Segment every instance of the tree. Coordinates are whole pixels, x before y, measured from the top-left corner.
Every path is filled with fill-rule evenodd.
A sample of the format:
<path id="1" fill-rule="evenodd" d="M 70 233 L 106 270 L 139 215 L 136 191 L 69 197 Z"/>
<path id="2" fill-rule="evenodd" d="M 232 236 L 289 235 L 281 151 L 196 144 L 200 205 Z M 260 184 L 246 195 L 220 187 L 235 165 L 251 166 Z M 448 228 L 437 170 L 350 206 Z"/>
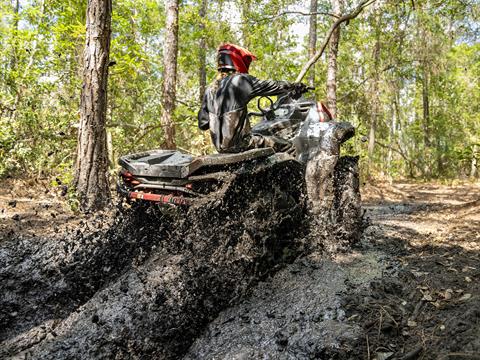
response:
<path id="1" fill-rule="evenodd" d="M 339 45 L 340 35 L 340 31 L 341 27 L 339 25 L 333 32 L 330 39 L 328 56 L 327 61 L 327 105 L 332 114 L 335 119 L 337 115 L 337 99 L 336 95 L 337 83 L 337 58 Z M 334 16 L 341 17 L 341 7 L 340 0 L 331 0 L 331 2 Z"/>
<path id="2" fill-rule="evenodd" d="M 175 136 L 175 128 L 173 118 L 173 114 L 175 109 L 176 91 L 177 65 L 178 43 L 178 17 L 179 7 L 178 0 L 166 0 L 166 30 L 164 52 L 164 75 L 162 91 L 163 112 L 161 118 L 161 122 L 165 135 L 165 149 L 176 149 Z"/>
<path id="3" fill-rule="evenodd" d="M 200 21 L 199 28 L 200 26 L 201 35 L 199 43 L 199 88 L 200 92 L 199 99 L 200 103 L 202 103 L 206 88 L 206 54 L 207 48 L 205 30 L 205 23 L 206 15 L 208 4 L 208 0 L 201 0 L 199 12 Z"/>
<path id="4" fill-rule="evenodd" d="M 317 33 L 317 14 L 316 14 L 318 7 L 318 0 L 310 0 L 310 8 L 309 31 L 309 38 L 308 55 L 310 59 L 315 55 L 316 51 Z M 315 66 L 310 72 L 308 79 L 310 86 L 314 87 L 315 83 Z"/>
<path id="5" fill-rule="evenodd" d="M 77 191 L 81 209 L 85 211 L 100 209 L 107 205 L 110 200 L 108 173 L 108 160 L 106 130 L 107 87 L 111 25 L 112 4 L 111 0 L 89 0 L 87 9 L 86 32 L 86 43 L 83 56 L 84 60 L 83 82 L 81 95 L 80 116 L 80 124 L 78 133 L 77 154 L 75 170 L 76 170 L 74 183 Z"/>

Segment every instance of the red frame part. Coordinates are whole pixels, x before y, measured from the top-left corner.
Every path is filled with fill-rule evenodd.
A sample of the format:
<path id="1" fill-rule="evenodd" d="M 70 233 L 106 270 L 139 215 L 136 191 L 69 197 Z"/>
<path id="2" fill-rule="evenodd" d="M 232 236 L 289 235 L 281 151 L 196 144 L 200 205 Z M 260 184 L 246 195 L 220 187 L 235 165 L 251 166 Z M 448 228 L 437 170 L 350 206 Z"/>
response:
<path id="1" fill-rule="evenodd" d="M 150 193 L 131 191 L 128 195 L 129 199 L 134 199 L 158 202 L 165 204 L 182 205 L 192 205 L 192 200 L 179 196 L 175 196 L 170 194 L 166 195 Z"/>

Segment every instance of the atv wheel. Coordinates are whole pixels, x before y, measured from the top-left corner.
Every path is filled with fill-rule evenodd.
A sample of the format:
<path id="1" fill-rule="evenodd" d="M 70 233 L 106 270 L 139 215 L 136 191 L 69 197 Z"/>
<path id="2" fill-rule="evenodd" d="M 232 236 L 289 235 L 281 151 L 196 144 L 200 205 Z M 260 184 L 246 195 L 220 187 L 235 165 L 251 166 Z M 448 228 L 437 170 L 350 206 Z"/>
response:
<path id="1" fill-rule="evenodd" d="M 305 230 L 304 222 L 306 218 L 305 185 L 302 165 L 285 154 L 277 154 L 265 160 L 249 163 L 234 173 L 218 192 L 208 196 L 203 204 L 192 206 L 187 215 L 190 220 L 199 223 L 198 230 L 205 234 L 201 237 L 212 239 L 239 239 L 231 251 L 240 252 L 244 260 L 258 258 L 259 254 L 250 254 L 251 249 L 263 248 L 264 256 L 270 259 L 262 262 L 267 267 L 285 260 L 285 254 L 292 255 L 299 244 L 296 240 L 301 232 Z M 218 248 L 229 248 L 222 246 Z M 259 247 L 259 243 L 264 245 Z"/>
<path id="2" fill-rule="evenodd" d="M 359 183 L 359 179 L 358 156 L 341 156 L 335 166 L 334 181 L 334 201 L 332 209 L 336 232 L 337 236 L 348 241 L 351 245 L 359 240 L 362 230 L 362 224 L 361 201 Z"/>

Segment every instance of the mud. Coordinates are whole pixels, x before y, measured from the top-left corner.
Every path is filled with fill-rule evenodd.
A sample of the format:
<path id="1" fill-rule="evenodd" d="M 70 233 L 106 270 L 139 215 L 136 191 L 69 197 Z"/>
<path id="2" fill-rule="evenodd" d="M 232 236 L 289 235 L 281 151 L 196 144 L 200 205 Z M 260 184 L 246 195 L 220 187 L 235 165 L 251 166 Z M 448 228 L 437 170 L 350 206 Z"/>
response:
<path id="1" fill-rule="evenodd" d="M 238 173 L 224 199 L 215 199 L 182 213 L 165 214 L 150 207 L 143 212 L 137 208 L 118 217 L 108 230 L 85 235 L 73 233 L 62 239 L 13 238 L 2 240 L 0 253 L 2 298 L 2 357 L 25 358 L 108 358 L 115 354 L 115 358 L 175 358 L 184 353 L 205 324 L 212 320 L 219 311 L 238 299 L 260 278 L 275 270 L 278 265 L 290 260 L 301 249 L 302 225 L 306 218 L 302 170 L 292 161 L 289 166 L 260 168 L 255 174 Z"/>
<path id="2" fill-rule="evenodd" d="M 305 185 L 295 169 L 261 171 L 253 178 L 238 174 L 224 201 L 215 199 L 185 213 L 164 213 L 152 208 L 143 212 L 131 211 L 98 217 L 58 237 L 36 236 L 19 228 L 2 233 L 0 244 L 0 282 L 1 358 L 89 358 L 284 359 L 478 359 L 480 352 L 480 290 L 479 286 L 480 214 L 479 187 L 473 185 L 455 186 L 402 184 L 375 188 L 374 197 L 367 191 L 365 205 L 368 225 L 358 244 L 341 236 L 346 232 L 326 228 L 306 234 Z"/>
<path id="3" fill-rule="evenodd" d="M 367 202 L 365 207 L 370 217 L 370 225 L 363 234 L 360 244 L 352 251 L 331 257 L 314 253 L 293 263 L 256 287 L 251 296 L 238 305 L 223 312 L 194 343 L 186 357 L 188 359 L 379 359 L 480 359 L 480 291 L 479 287 L 480 213 L 480 202 L 476 188 L 468 185 L 455 191 L 451 187 L 423 185 L 417 193 L 415 185 L 401 185 L 391 189 L 400 195 L 397 200 Z"/>
<path id="4" fill-rule="evenodd" d="M 300 259 L 275 275 L 271 280 L 259 284 L 248 299 L 243 300 L 241 304 L 222 312 L 208 327 L 202 336 L 198 338 L 185 358 L 190 359 L 264 359 L 355 358 L 356 348 L 361 341 L 362 329 L 358 324 L 348 321 L 342 302 L 341 294 L 346 291 L 352 280 L 356 280 L 356 285 L 365 283 L 381 275 L 384 264 L 377 261 L 378 254 L 373 252 L 363 254 L 355 253 L 352 260 L 339 256 L 333 261 L 317 254 Z M 354 279 L 356 272 L 361 272 L 363 277 Z"/>
<path id="5" fill-rule="evenodd" d="M 365 246 L 374 247 L 385 253 L 395 255 L 395 264 L 390 272 L 345 297 L 347 316 L 354 317 L 356 322 L 362 325 L 364 336 L 360 349 L 363 357 L 372 357 L 378 353 L 389 358 L 416 359 L 480 359 L 480 268 L 480 202 L 477 192 L 471 195 L 478 200 L 460 202 L 473 199 L 467 194 L 452 196 L 446 201 L 439 201 L 451 188 L 440 186 L 436 189 L 428 189 L 433 195 L 426 204 L 402 204 L 402 211 L 388 216 L 378 215 L 364 236 Z M 425 194 L 413 192 L 414 197 L 421 201 Z M 386 207 L 387 215 L 391 210 L 391 204 Z"/>

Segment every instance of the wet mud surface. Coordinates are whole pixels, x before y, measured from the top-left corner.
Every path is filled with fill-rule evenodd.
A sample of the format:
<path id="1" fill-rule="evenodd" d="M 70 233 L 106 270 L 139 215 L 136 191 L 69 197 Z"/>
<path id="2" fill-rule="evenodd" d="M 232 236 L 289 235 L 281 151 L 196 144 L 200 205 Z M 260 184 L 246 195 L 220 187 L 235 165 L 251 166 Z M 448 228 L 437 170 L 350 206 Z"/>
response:
<path id="1" fill-rule="evenodd" d="M 33 230 L 14 227 L 18 222 L 6 223 L 0 239 L 0 342 L 0 358 L 81 358 L 290 359 L 480 359 L 480 186 L 472 184 L 449 186 L 434 184 L 398 184 L 366 188 L 364 206 L 367 226 L 359 242 L 351 248 L 333 243 L 338 240 L 326 229 L 308 234 L 298 231 L 298 225 L 306 220 L 304 207 L 293 209 L 294 204 L 302 204 L 302 190 L 278 188 L 271 174 L 263 173 L 262 194 L 244 192 L 243 201 L 226 204 L 212 202 L 205 211 L 198 209 L 179 219 L 153 211 L 144 212 L 140 218 L 127 213 L 101 216 L 83 225 L 76 222 L 73 230 L 60 236 L 32 236 Z M 249 179 L 240 177 L 238 187 L 249 188 Z M 15 208 L 2 204 L 10 218 Z M 226 213 L 222 205 L 235 210 L 235 216 Z M 284 172 L 283 177 L 292 178 L 292 174 Z"/>
<path id="2" fill-rule="evenodd" d="M 299 259 L 256 287 L 249 298 L 244 299 L 239 305 L 222 312 L 195 342 L 187 354 L 186 359 L 465 359 L 480 359 L 480 353 L 480 267 L 480 205 L 478 187 L 469 185 L 456 187 L 406 184 L 387 188 L 382 198 L 371 192 L 364 205 L 369 221 L 360 243 L 352 250 L 329 257 L 318 253 Z"/>
<path id="3" fill-rule="evenodd" d="M 303 234 L 301 225 L 306 221 L 303 175 L 298 163 L 292 161 L 289 166 L 260 168 L 253 174 L 238 174 L 223 198 L 210 200 L 187 211 L 164 212 L 152 207 L 131 209 L 113 215 L 105 229 L 96 231 L 78 229 L 54 239 L 8 232 L 0 244 L 0 286 L 2 292 L 0 318 L 2 323 L 0 357 L 5 358 L 59 359 L 63 358 L 176 358 L 185 353 L 196 335 L 222 309 L 239 299 L 257 281 L 294 256 L 301 247 Z M 289 182 L 279 181 L 288 177 Z"/>
<path id="4" fill-rule="evenodd" d="M 348 321 L 341 295 L 352 285 L 351 280 L 355 276 L 354 272 L 363 272 L 360 284 L 381 275 L 383 265 L 377 262 L 377 253 L 355 254 L 353 260 L 340 256 L 334 261 L 318 255 L 313 255 L 300 259 L 279 272 L 269 281 L 261 283 L 256 287 L 251 296 L 244 300 L 237 306 L 222 312 L 190 349 L 185 359 L 256 359 L 273 358 L 277 359 L 316 358 L 322 359 L 337 358 L 354 358 L 362 336 L 362 328 L 358 324 Z"/>

